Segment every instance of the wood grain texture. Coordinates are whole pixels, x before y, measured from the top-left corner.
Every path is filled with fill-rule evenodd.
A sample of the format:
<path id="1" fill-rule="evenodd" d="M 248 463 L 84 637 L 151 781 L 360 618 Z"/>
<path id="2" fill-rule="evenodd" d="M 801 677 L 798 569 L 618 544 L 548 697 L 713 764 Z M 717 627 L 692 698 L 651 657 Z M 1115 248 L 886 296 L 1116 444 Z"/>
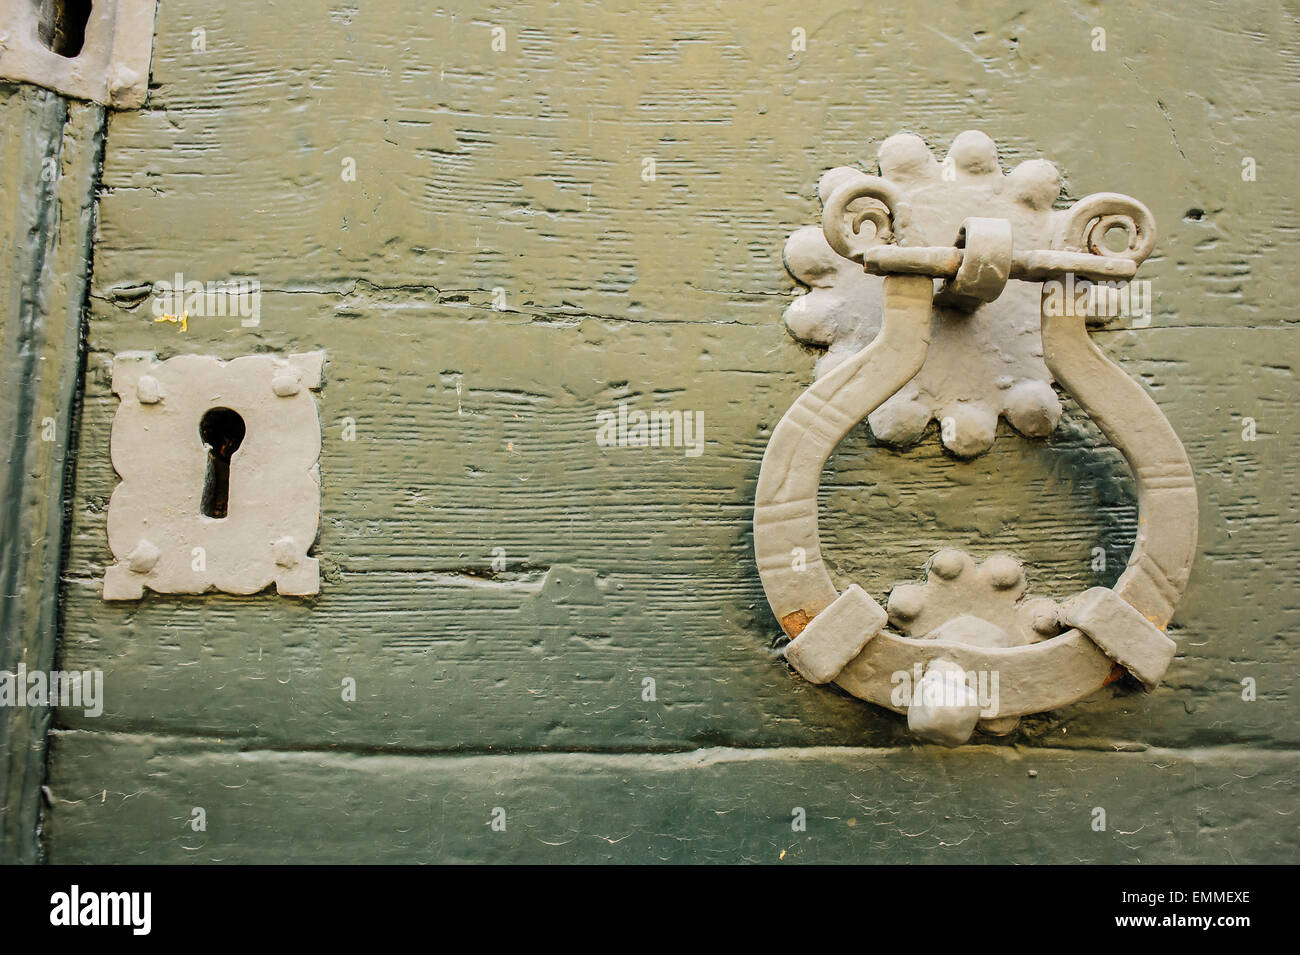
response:
<path id="1" fill-rule="evenodd" d="M 70 666 L 105 669 L 110 703 L 95 725 L 264 735 L 285 742 L 434 748 L 687 746 L 710 742 L 750 745 L 883 744 L 899 739 L 896 718 L 793 680 L 774 648 L 780 630 L 766 607 L 753 563 L 749 514 L 764 440 L 802 383 L 788 371 L 801 357 L 780 331 L 724 326 L 683 342 L 641 325 L 612 334 L 604 326 L 490 325 L 458 346 L 454 318 L 433 307 L 422 328 L 446 327 L 437 356 L 398 346 L 383 352 L 383 370 L 330 366 L 323 392 L 323 591 L 315 601 L 149 598 L 134 607 L 103 606 L 98 583 L 108 554 L 102 509 L 114 479 L 103 442 L 84 441 L 79 472 L 89 495 L 75 513 L 64 652 Z M 1177 619 L 1181 653 L 1160 693 L 1108 688 L 1095 703 L 1057 713 L 1052 741 L 1099 745 L 1114 739 L 1174 745 L 1271 738 L 1294 744 L 1296 728 L 1268 706 L 1242 703 L 1240 680 L 1251 675 L 1282 708 L 1294 678 L 1293 653 L 1284 640 L 1259 639 L 1259 602 L 1274 596 L 1268 626 L 1281 633 L 1296 625 L 1289 559 L 1275 549 L 1295 536 L 1285 485 L 1294 469 L 1282 439 L 1243 443 L 1234 409 L 1256 405 L 1285 333 L 1269 330 L 1231 333 L 1162 329 L 1134 337 L 1160 359 L 1127 358 L 1128 370 L 1145 374 L 1198 468 L 1204 544 Z M 1037 445 L 1004 433 L 990 455 L 967 464 L 941 454 L 934 439 L 906 453 L 875 447 L 860 430 L 841 446 L 822 482 L 824 545 L 838 583 L 857 582 L 880 600 L 895 581 L 918 579 L 927 556 L 951 544 L 1019 553 L 1030 562 L 1031 592 L 1060 597 L 1115 581 L 1132 544 L 1136 518 L 1132 481 L 1117 451 L 1098 447 L 1095 431 L 1072 411 L 1055 441 Z M 674 449 L 601 449 L 595 445 L 595 414 L 626 396 L 641 405 L 703 410 L 708 444 L 698 459 Z M 92 373 L 84 413 L 86 432 L 107 435 L 116 400 Z M 365 352 L 367 340 L 399 341 L 412 315 L 331 342 L 336 356 Z M 344 676 L 358 678 L 368 706 L 343 705 L 338 688 Z M 1217 369 L 1230 340 L 1244 374 L 1225 379 Z M 359 422 L 356 442 L 343 442 L 337 421 L 350 414 Z M 641 703 L 641 680 L 660 683 L 657 707 Z M 729 369 L 716 369 L 692 350 L 728 356 Z M 509 570 L 492 574 L 493 548 L 504 547 Z M 1092 571 L 1092 548 L 1106 548 L 1107 571 Z M 1278 374 L 1270 405 L 1285 406 L 1284 377 Z M 552 378 L 564 365 L 600 376 Z M 677 389 L 658 397 L 651 388 L 668 380 Z M 1245 487 L 1265 507 L 1240 504 Z M 1079 719 L 1096 727 L 1075 738 Z"/>
<path id="2" fill-rule="evenodd" d="M 76 403 L 82 376 L 82 320 L 88 284 L 93 193 L 101 156 L 104 116 L 101 107 L 70 103 L 52 92 L 3 84 L 0 92 L 0 296 L 0 430 L 5 456 L 0 478 L 0 671 L 48 670 L 55 660 L 59 610 L 59 575 L 64 548 L 65 506 L 75 457 Z M 45 739 L 51 715 L 48 709 L 0 706 L 0 862 L 32 862 L 38 857 L 37 824 L 45 765 Z"/>
<path id="3" fill-rule="evenodd" d="M 566 857 L 765 858 L 786 840 L 737 834 L 769 823 L 789 835 L 787 787 L 837 793 L 824 812 L 868 818 L 842 794 L 869 779 L 874 813 L 927 813 L 932 798 L 956 800 L 979 832 L 1001 833 L 1010 812 L 1039 826 L 1002 845 L 943 829 L 926 856 L 1027 862 L 1059 837 L 1060 860 L 1284 859 L 1268 798 L 1294 779 L 1297 600 L 1295 320 L 1288 303 L 1297 243 L 1294 179 L 1295 17 L 1265 2 L 1195 10 L 1169 3 L 1117 9 L 1067 4 L 885 5 L 761 8 L 740 4 L 361 4 L 173 1 L 160 6 L 148 108 L 109 116 L 62 645 L 65 666 L 105 670 L 105 716 L 60 712 L 48 846 L 53 861 L 107 857 L 122 826 L 182 825 L 188 788 L 231 782 L 241 749 L 259 753 L 260 788 L 227 795 L 242 828 L 206 845 L 223 858 L 337 857 L 540 858 L 539 842 L 494 847 L 475 831 L 448 838 L 418 821 L 406 837 L 378 841 L 325 831 L 368 809 L 372 782 L 384 825 L 406 826 L 401 804 L 415 792 L 478 811 L 500 773 L 531 779 L 538 812 L 561 805 L 566 762 L 603 780 L 581 804 L 635 793 L 643 857 L 587 834 L 620 835 L 587 816 Z M 772 427 L 812 378 L 813 358 L 779 324 L 793 287 L 779 260 L 788 233 L 819 218 L 814 183 L 827 167 L 868 160 L 881 139 L 906 128 L 942 148 L 967 127 L 993 135 L 1006 165 L 1042 156 L 1062 167 L 1069 197 L 1117 189 L 1149 204 L 1161 229 L 1157 251 L 1138 273 L 1154 287 L 1154 327 L 1097 333 L 1096 341 L 1153 395 L 1188 449 L 1200 492 L 1200 551 L 1173 629 L 1180 653 L 1156 694 L 1117 685 L 1076 706 L 1028 721 L 1011 742 L 952 755 L 905 749 L 904 720 L 790 675 L 754 569 L 749 525 L 759 462 Z M 167 356 L 326 349 L 319 598 L 156 597 L 125 608 L 100 602 L 112 413 L 107 360 L 141 347 Z M 823 544 L 837 585 L 855 582 L 879 599 L 945 545 L 1026 558 L 1032 593 L 1061 597 L 1116 580 L 1137 530 L 1132 480 L 1118 454 L 1068 402 L 1066 419 L 1046 444 L 1002 432 L 989 455 L 967 463 L 943 455 L 933 432 L 914 450 L 885 450 L 860 426 L 841 446 L 821 480 Z M 254 275 L 263 283 L 261 326 L 196 316 L 187 330 L 151 320 L 149 285 L 177 274 L 202 281 Z M 705 451 L 597 447 L 596 414 L 620 404 L 704 412 Z M 717 807 L 684 796 L 700 787 L 715 793 L 782 792 L 777 808 L 729 818 L 722 842 L 684 842 L 694 828 L 655 819 L 683 801 L 702 819 Z M 1086 792 L 1128 805 L 1137 842 L 1089 842 Z M 1029 755 L 1061 768 L 1054 795 L 1025 809 L 1006 769 Z M 710 746 L 761 748 L 722 774 L 687 754 Z M 1189 775 L 1211 766 L 1222 786 L 1169 785 L 1145 747 Z M 806 857 L 869 858 L 874 825 Z M 160 797 L 92 812 L 89 793 L 144 788 Z M 190 856 L 162 831 L 141 835 L 140 859 Z M 1197 806 L 1210 806 L 1225 834 L 1207 846 L 1192 834 Z M 858 751 L 807 753 L 803 747 L 868 747 L 888 770 L 862 776 Z M 923 842 L 883 835 L 880 858 L 918 858 Z M 1233 780 L 1245 764 L 1267 766 L 1269 790 Z M 562 842 L 566 823 L 554 814 L 538 834 Z M 1092 25 L 1107 27 L 1108 52 L 1090 52 Z M 807 29 L 808 50 L 790 53 L 791 28 Z M 507 50 L 492 52 L 492 25 L 506 27 Z M 358 680 L 358 702 L 341 701 L 343 678 Z M 1242 182 L 1242 157 L 1256 159 L 1258 181 Z M 1258 702 L 1242 701 L 1242 679 L 1258 681 Z M 1243 417 L 1257 421 L 1259 441 L 1242 441 Z M 1058 836 L 1078 811 L 1080 836 Z"/>
<path id="4" fill-rule="evenodd" d="M 537 754 L 506 756 L 430 757 L 270 751 L 212 739 L 177 740 L 146 735 L 59 732 L 53 739 L 55 801 L 49 814 L 51 863 L 464 862 L 989 863 L 1015 860 L 1058 863 L 1249 863 L 1293 858 L 1299 842 L 1290 820 L 1298 791 L 1289 754 L 1212 750 L 1074 753 L 974 746 L 951 752 L 932 747 L 881 750 L 844 747 L 739 750 L 719 747 L 665 755 Z M 806 830 L 794 832 L 795 809 L 805 810 Z M 205 830 L 193 830 L 194 809 L 204 809 Z M 491 828 L 495 809 L 504 810 L 504 832 Z M 1104 810 L 1105 831 L 1093 831 L 1098 809 Z"/>
<path id="5" fill-rule="evenodd" d="M 814 184 L 825 168 L 870 160 L 879 141 L 903 129 L 945 148 L 963 128 L 981 127 L 1000 144 L 1004 166 L 1040 156 L 1059 163 L 1070 198 L 1112 189 L 1147 202 L 1160 226 L 1159 249 L 1141 273 L 1154 284 L 1159 325 L 1284 325 L 1269 292 L 1286 281 L 1296 247 L 1292 99 L 1299 67 L 1286 39 L 1295 35 L 1294 18 L 1267 1 L 1188 14 L 1178 3 L 1118 9 L 999 2 L 933 11 L 903 0 L 875 5 L 868 16 L 850 2 L 758 13 L 744 3 L 450 4 L 437 11 L 396 1 L 354 6 L 323 0 L 213 5 L 186 0 L 159 12 L 149 110 L 113 116 L 103 204 L 103 242 L 115 251 L 96 273 L 97 288 L 154 281 L 173 273 L 259 275 L 269 288 L 434 290 L 484 306 L 494 286 L 506 287 L 511 307 L 542 315 L 606 315 L 627 320 L 771 323 L 773 301 L 789 288 L 780 266 L 781 245 L 793 227 L 820 222 Z M 1090 52 L 1093 21 L 1107 29 L 1108 52 Z M 1260 174 L 1253 184 L 1240 179 L 1242 157 L 1255 158 Z M 808 32 L 809 50 L 791 55 L 791 29 Z M 491 51 L 493 25 L 506 29 L 507 51 Z M 343 158 L 356 159 L 357 182 L 341 181 Z M 193 29 L 206 30 L 207 52 L 191 50 Z M 656 180 L 641 181 L 645 157 L 656 158 Z"/>

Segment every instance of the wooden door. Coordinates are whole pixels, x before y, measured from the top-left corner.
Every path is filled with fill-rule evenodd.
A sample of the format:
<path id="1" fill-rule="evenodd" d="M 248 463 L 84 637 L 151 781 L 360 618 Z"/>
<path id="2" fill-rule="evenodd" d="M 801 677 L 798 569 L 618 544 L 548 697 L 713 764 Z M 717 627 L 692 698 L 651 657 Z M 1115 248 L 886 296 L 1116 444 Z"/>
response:
<path id="1" fill-rule="evenodd" d="M 1284 861 L 1295 855 L 1297 606 L 1295 327 L 1287 288 L 1295 269 L 1295 24 L 1277 5 L 854 4 L 451 4 L 169 0 L 158 7 L 148 104 L 110 111 L 20 84 L 0 87 L 6 282 L 1 374 L 8 394 L 2 668 L 102 671 L 103 714 L 14 708 L 0 715 L 5 859 L 60 862 L 355 861 Z M 1146 201 L 1159 224 L 1151 327 L 1099 331 L 1094 340 L 1157 398 L 1197 470 L 1202 536 L 1190 588 L 1174 620 L 1180 655 L 1156 692 L 1118 685 L 1070 708 L 1025 720 L 1015 735 L 951 750 L 915 744 L 902 718 L 791 674 L 753 562 L 750 520 L 759 462 L 772 427 L 812 378 L 813 353 L 790 338 L 780 319 L 796 288 L 780 261 L 786 235 L 818 220 L 817 178 L 832 165 L 870 167 L 879 141 L 906 129 L 941 153 L 968 127 L 995 138 L 1004 166 L 1040 156 L 1058 163 L 1068 199 L 1112 189 Z M 113 490 L 111 360 L 124 351 L 235 356 L 324 350 L 318 596 L 147 595 L 139 602 L 104 602 L 107 503 Z M 930 435 L 912 450 L 881 447 L 862 425 L 839 449 L 822 480 L 823 544 L 835 575 L 881 598 L 944 545 L 1025 558 L 1035 591 L 1059 596 L 1116 580 L 1138 531 L 1132 476 L 1085 415 L 1071 404 L 1051 440 L 1033 443 L 1005 426 L 989 454 L 957 461 Z M 261 283 L 258 324 L 228 314 L 157 320 L 154 291 L 178 274 L 203 283 L 247 276 Z M 598 417 L 621 407 L 702 415 L 702 446 L 602 447 Z"/>

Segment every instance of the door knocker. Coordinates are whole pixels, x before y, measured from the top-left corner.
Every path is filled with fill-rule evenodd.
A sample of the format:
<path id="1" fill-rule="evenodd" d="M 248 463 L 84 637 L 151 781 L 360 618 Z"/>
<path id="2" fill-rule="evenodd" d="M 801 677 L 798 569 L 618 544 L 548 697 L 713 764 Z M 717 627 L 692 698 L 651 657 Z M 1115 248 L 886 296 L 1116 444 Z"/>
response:
<path id="1" fill-rule="evenodd" d="M 1158 685 L 1177 649 L 1165 631 L 1188 580 L 1196 543 L 1197 505 L 1191 465 L 1174 430 L 1145 390 L 1091 344 L 1088 324 L 1115 314 L 1122 290 L 1155 246 L 1155 225 L 1149 209 L 1132 197 L 1111 193 L 1090 194 L 1067 209 L 1053 209 L 1061 184 L 1053 164 L 1035 159 L 1003 175 L 992 139 L 973 130 L 958 137 L 943 163 L 914 135 L 894 135 L 879 148 L 880 177 L 841 167 L 826 174 L 819 185 L 824 207 L 821 229 L 800 229 L 786 246 L 787 268 L 812 289 L 786 312 L 794 335 L 829 346 L 815 379 L 781 418 L 765 450 L 756 492 L 754 526 L 756 561 L 769 604 L 789 638 L 785 659 L 809 682 L 834 683 L 856 697 L 907 715 L 910 730 L 925 740 L 958 746 L 974 733 L 1009 734 L 1022 716 L 1069 705 L 1129 672 L 1148 690 Z M 1052 380 L 1075 399 L 1127 461 L 1136 478 L 1139 529 L 1128 565 L 1113 588 L 1095 587 L 1063 602 L 1029 597 L 1020 561 L 996 554 L 979 563 L 960 550 L 944 550 L 928 560 L 925 583 L 896 586 L 883 607 L 855 584 L 839 593 L 821 557 L 816 497 L 823 467 L 840 441 L 865 417 L 882 442 L 916 441 L 933 418 L 944 421 L 942 441 L 957 456 L 975 456 L 993 443 L 998 415 L 1027 437 L 1047 437 L 1061 415 Z M 994 703 L 981 690 L 990 674 L 998 683 Z M 1119 229 L 1128 243 L 1117 251 L 1108 240 Z"/>

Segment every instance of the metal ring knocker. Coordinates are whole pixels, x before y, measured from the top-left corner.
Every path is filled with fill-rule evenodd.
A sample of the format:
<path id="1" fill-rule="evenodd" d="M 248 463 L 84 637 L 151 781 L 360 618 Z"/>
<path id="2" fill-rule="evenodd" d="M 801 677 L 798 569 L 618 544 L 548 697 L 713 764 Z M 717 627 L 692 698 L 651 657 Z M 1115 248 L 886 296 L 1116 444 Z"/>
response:
<path id="1" fill-rule="evenodd" d="M 835 252 L 883 279 L 883 320 L 876 338 L 806 389 L 777 424 L 763 458 L 755 500 L 754 537 L 757 565 L 771 607 L 789 638 L 785 659 L 811 683 L 833 683 L 861 699 L 908 715 L 910 729 L 922 737 L 951 746 L 966 741 L 977 726 L 1006 733 L 1020 717 L 1079 701 L 1127 671 L 1149 689 L 1159 683 L 1177 648 L 1164 631 L 1186 586 L 1196 543 L 1197 505 L 1191 465 L 1172 427 L 1144 389 L 1092 345 L 1084 315 L 1049 307 L 1046 289 L 1040 301 L 1043 357 L 1050 372 L 1125 456 L 1136 477 L 1139 519 L 1131 560 L 1113 588 L 1090 589 L 1066 602 L 1047 629 L 1057 634 L 1025 645 L 998 646 L 999 640 L 968 641 L 959 626 L 918 638 L 887 631 L 886 623 L 916 612 L 905 593 L 886 610 L 855 584 L 839 593 L 821 557 L 816 499 L 823 466 L 846 434 L 918 373 L 927 355 L 934 302 L 976 305 L 999 297 L 1009 280 L 1040 282 L 1073 274 L 1076 281 L 1127 281 L 1155 246 L 1155 226 L 1150 212 L 1137 200 L 1110 192 L 1088 196 L 1070 208 L 1050 250 L 1015 249 L 1010 221 L 969 217 L 952 247 L 925 246 L 902 189 L 885 179 L 858 174 L 828 195 L 822 231 Z M 1011 586 L 1018 570 L 992 559 L 979 566 L 956 550 L 934 557 L 929 571 L 946 580 L 978 576 L 993 588 Z M 896 673 L 918 674 L 916 689 L 955 680 L 964 697 L 898 699 Z M 971 674 L 997 673 L 999 689 L 996 711 L 980 711 Z M 1117 226 L 1128 232 L 1128 248 L 1112 252 L 1102 239 Z M 860 231 L 869 219 L 875 234 Z"/>

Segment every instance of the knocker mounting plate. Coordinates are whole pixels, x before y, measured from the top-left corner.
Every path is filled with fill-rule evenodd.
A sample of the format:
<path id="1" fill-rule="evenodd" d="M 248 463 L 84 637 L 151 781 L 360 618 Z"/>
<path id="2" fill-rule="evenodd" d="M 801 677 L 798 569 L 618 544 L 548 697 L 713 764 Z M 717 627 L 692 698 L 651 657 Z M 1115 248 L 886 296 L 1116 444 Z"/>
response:
<path id="1" fill-rule="evenodd" d="M 1116 296 L 1089 294 L 1100 313 L 1073 307 L 1051 285 L 1116 292 L 1154 248 L 1156 230 L 1149 210 L 1131 197 L 1101 192 L 1054 211 L 1061 180 L 1050 163 L 1034 160 L 1003 176 L 991 139 L 966 131 L 940 164 L 916 136 L 894 136 L 881 146 L 881 177 L 839 167 L 822 177 L 823 228 L 796 232 L 786 246 L 787 267 L 812 290 L 787 310 L 787 324 L 797 337 L 829 346 L 816 378 L 777 425 L 765 453 L 756 493 L 754 528 L 757 564 L 770 605 L 791 641 L 785 658 L 812 683 L 832 683 L 865 700 L 907 714 L 910 728 L 922 738 L 952 746 L 966 741 L 974 731 L 1007 734 L 1023 716 L 1073 703 L 1127 671 L 1149 689 L 1158 684 L 1177 649 L 1164 631 L 1186 585 L 1196 541 L 1196 496 L 1190 464 L 1176 434 L 1145 391 L 1090 343 L 1088 322 L 1108 316 Z M 896 443 L 916 441 L 933 418 L 944 420 L 943 443 L 964 457 L 990 446 L 999 413 L 1027 437 L 1046 437 L 1061 414 L 1051 381 L 1073 396 L 1126 458 L 1137 478 L 1140 528 L 1130 563 L 1113 588 L 1094 588 L 1063 602 L 1027 595 L 1026 573 L 1010 555 L 993 555 L 980 563 L 957 549 L 938 553 L 928 562 L 926 584 L 895 587 L 884 608 L 854 584 L 840 594 L 821 559 L 816 496 L 823 466 L 839 442 L 864 417 L 878 436 Z M 1113 251 L 1105 237 L 1117 228 L 1127 235 L 1127 247 Z"/>

